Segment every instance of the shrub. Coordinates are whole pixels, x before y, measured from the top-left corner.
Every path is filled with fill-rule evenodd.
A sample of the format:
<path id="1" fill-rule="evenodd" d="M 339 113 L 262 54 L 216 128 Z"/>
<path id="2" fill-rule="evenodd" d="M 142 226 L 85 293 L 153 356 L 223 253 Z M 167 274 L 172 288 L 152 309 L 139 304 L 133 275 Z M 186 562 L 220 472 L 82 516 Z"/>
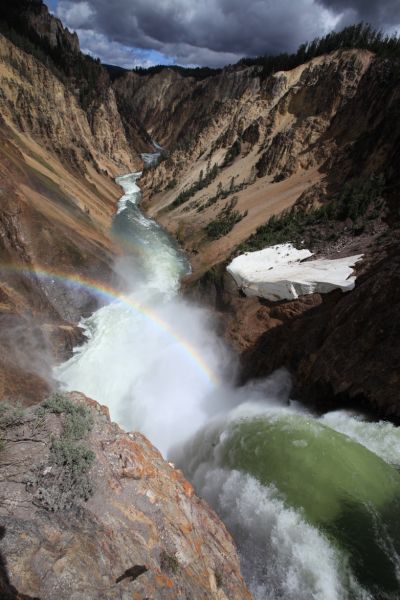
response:
<path id="1" fill-rule="evenodd" d="M 233 229 L 234 225 L 247 216 L 247 211 L 242 214 L 238 211 L 234 210 L 237 203 L 237 197 L 233 197 L 231 201 L 221 210 L 216 219 L 212 221 L 207 225 L 206 230 L 208 237 L 214 240 L 226 235 Z"/>
<path id="2" fill-rule="evenodd" d="M 169 554 L 163 549 L 160 555 L 160 565 L 162 570 L 176 574 L 179 568 L 179 562 L 175 554 Z"/>
<path id="3" fill-rule="evenodd" d="M 75 406 L 69 398 L 63 394 L 58 392 L 53 392 L 48 398 L 43 401 L 41 405 L 37 411 L 37 413 L 44 414 L 47 412 L 51 412 L 56 414 L 60 414 L 66 412 L 71 412 L 74 410 Z"/>
<path id="4" fill-rule="evenodd" d="M 47 412 L 51 412 L 57 414 L 65 413 L 64 427 L 63 432 L 63 437 L 69 439 L 77 440 L 81 439 L 92 429 L 93 421 L 90 411 L 87 407 L 81 404 L 76 404 L 63 394 L 57 392 L 52 394 L 42 403 L 37 412 L 39 415 L 43 415 Z"/>
<path id="5" fill-rule="evenodd" d="M 359 235 L 364 231 L 365 221 L 370 219 L 370 215 L 378 216 L 384 204 L 382 198 L 385 185 L 385 177 L 381 174 L 377 176 L 373 175 L 367 179 L 360 179 L 347 182 L 340 192 L 320 207 L 308 209 L 301 208 L 297 206 L 283 212 L 278 216 L 273 215 L 267 223 L 257 228 L 256 232 L 237 248 L 237 253 L 251 251 L 286 242 L 299 243 L 305 239 L 310 244 L 320 241 L 329 240 L 333 241 L 338 238 L 337 228 L 338 222 L 342 223 L 350 219 L 352 224 L 350 232 L 354 235 Z"/>
<path id="6" fill-rule="evenodd" d="M 0 429 L 5 429 L 16 424 L 20 422 L 23 415 L 23 410 L 21 406 L 17 404 L 16 406 L 12 406 L 7 403 L 0 403 Z"/>
<path id="7" fill-rule="evenodd" d="M 66 510 L 73 508 L 79 500 L 87 501 L 93 493 L 93 486 L 89 477 L 89 472 L 93 464 L 95 457 L 94 453 L 83 445 L 76 445 L 70 440 L 63 438 L 52 441 L 49 460 L 50 468 L 40 469 L 37 480 L 36 501 L 44 508 L 51 511 Z"/>
<path id="8" fill-rule="evenodd" d="M 172 203 L 168 206 L 168 210 L 172 210 L 178 207 L 189 200 L 193 196 L 200 190 L 205 188 L 217 177 L 219 170 L 218 165 L 214 164 L 212 168 L 206 172 L 205 176 L 201 170 L 200 174 L 199 179 L 188 188 L 182 191 Z"/>
<path id="9" fill-rule="evenodd" d="M 56 465 L 67 468 L 72 474 L 77 475 L 87 473 L 91 467 L 95 458 L 94 453 L 89 449 L 83 445 L 75 445 L 72 441 L 67 438 L 62 438 L 58 440 L 53 440 L 51 448 L 51 462 Z"/>
<path id="10" fill-rule="evenodd" d="M 60 439 L 52 439 L 49 458 L 50 469 L 41 469 L 37 481 L 37 499 L 41 505 L 48 510 L 55 510 L 68 509 L 74 506 L 79 499 L 87 501 L 94 490 L 89 477 L 89 472 L 95 459 L 95 454 L 86 446 L 82 443 L 76 443 L 89 433 L 93 426 L 93 419 L 89 408 L 81 404 L 76 404 L 63 394 L 57 392 L 50 395 L 42 404 L 37 411 L 38 417 L 44 417 L 46 413 L 64 414 L 63 429 Z"/>

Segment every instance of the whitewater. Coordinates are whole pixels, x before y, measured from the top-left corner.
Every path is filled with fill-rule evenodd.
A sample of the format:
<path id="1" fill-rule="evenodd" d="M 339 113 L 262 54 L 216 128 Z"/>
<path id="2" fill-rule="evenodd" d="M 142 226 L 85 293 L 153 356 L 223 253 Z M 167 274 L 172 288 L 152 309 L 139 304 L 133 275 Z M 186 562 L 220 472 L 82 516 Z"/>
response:
<path id="1" fill-rule="evenodd" d="M 102 307 L 81 323 L 89 340 L 75 351 L 71 359 L 56 369 L 56 375 L 63 389 L 78 390 L 109 406 L 112 419 L 128 430 L 136 429 L 145 434 L 164 455 L 176 463 L 223 519 L 235 539 L 240 554 L 244 576 L 256 600 L 395 600 L 400 598 L 400 528 L 398 522 L 400 507 L 400 432 L 388 422 L 370 423 L 363 415 L 348 411 L 334 411 L 319 417 L 290 398 L 290 375 L 281 370 L 270 378 L 234 388 L 236 364 L 233 356 L 216 334 L 212 314 L 179 296 L 181 278 L 190 272 L 190 264 L 171 238 L 157 223 L 140 212 L 140 172 L 117 178 L 124 191 L 113 222 L 113 234 L 125 248 L 125 256 L 114 266 L 126 291 L 122 299 Z"/>

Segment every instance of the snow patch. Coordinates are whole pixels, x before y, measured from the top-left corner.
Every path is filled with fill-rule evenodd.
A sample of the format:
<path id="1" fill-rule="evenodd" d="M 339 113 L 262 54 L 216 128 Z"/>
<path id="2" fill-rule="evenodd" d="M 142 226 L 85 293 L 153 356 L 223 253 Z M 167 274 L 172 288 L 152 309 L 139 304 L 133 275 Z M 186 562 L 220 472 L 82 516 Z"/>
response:
<path id="1" fill-rule="evenodd" d="M 338 288 L 345 292 L 353 290 L 356 278 L 353 274 L 353 267 L 362 258 L 362 254 L 339 259 L 318 259 L 305 262 L 301 262 L 313 255 L 308 249 L 297 250 L 291 243 L 275 245 L 259 251 L 246 253 L 237 257 L 228 265 L 227 270 L 233 277 L 238 285 L 247 296 L 259 296 L 271 301 L 295 299 L 302 295 L 316 293 L 327 293 Z"/>

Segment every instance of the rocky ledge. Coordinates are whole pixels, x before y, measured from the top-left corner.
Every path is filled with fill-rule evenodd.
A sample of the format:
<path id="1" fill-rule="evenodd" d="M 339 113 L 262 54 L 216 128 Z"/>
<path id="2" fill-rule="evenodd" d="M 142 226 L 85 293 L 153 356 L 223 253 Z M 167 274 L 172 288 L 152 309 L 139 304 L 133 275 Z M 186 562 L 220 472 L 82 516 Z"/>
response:
<path id="1" fill-rule="evenodd" d="M 147 599 L 158 600 L 192 599 L 244 600 L 252 598 L 242 579 L 236 550 L 228 531 L 207 504 L 196 496 L 192 486 L 173 465 L 165 461 L 156 449 L 140 433 L 126 433 L 110 420 L 108 409 L 77 393 L 64 395 L 54 394 L 43 404 L 24 411 L 2 405 L 0 413 L 0 476 L 1 480 L 0 509 L 0 595 L 2 599 L 38 598 L 42 600 Z"/>

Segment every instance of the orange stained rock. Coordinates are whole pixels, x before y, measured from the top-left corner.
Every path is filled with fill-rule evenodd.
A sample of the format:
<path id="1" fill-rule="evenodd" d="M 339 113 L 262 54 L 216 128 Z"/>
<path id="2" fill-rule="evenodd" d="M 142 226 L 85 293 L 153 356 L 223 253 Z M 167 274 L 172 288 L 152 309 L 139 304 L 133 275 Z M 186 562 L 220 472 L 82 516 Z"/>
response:
<path id="1" fill-rule="evenodd" d="M 156 476 L 156 470 L 152 465 L 138 464 L 138 465 L 127 467 L 123 467 L 120 471 L 120 475 L 122 478 L 135 479 L 140 479 L 144 478 L 145 479 L 152 478 Z"/>
<path id="2" fill-rule="evenodd" d="M 85 396 L 84 395 L 85 401 L 88 405 L 99 413 L 105 416 L 109 419 L 110 419 L 110 415 L 108 407 L 105 405 L 103 405 L 92 399 Z M 79 395 L 81 395 L 80 392 Z"/>
<path id="3" fill-rule="evenodd" d="M 191 498 L 192 497 L 194 493 L 194 489 L 192 485 L 187 481 L 185 480 L 183 483 L 183 487 L 185 495 L 189 498 Z"/>
<path id="4" fill-rule="evenodd" d="M 170 589 L 172 589 L 174 585 L 173 581 L 165 575 L 160 574 L 155 576 L 156 581 L 158 586 L 159 584 L 161 588 L 162 587 L 166 587 Z"/>
<path id="5" fill-rule="evenodd" d="M 180 525 L 180 529 L 184 534 L 188 534 L 192 532 L 193 530 L 193 526 L 191 523 L 187 522 Z"/>

